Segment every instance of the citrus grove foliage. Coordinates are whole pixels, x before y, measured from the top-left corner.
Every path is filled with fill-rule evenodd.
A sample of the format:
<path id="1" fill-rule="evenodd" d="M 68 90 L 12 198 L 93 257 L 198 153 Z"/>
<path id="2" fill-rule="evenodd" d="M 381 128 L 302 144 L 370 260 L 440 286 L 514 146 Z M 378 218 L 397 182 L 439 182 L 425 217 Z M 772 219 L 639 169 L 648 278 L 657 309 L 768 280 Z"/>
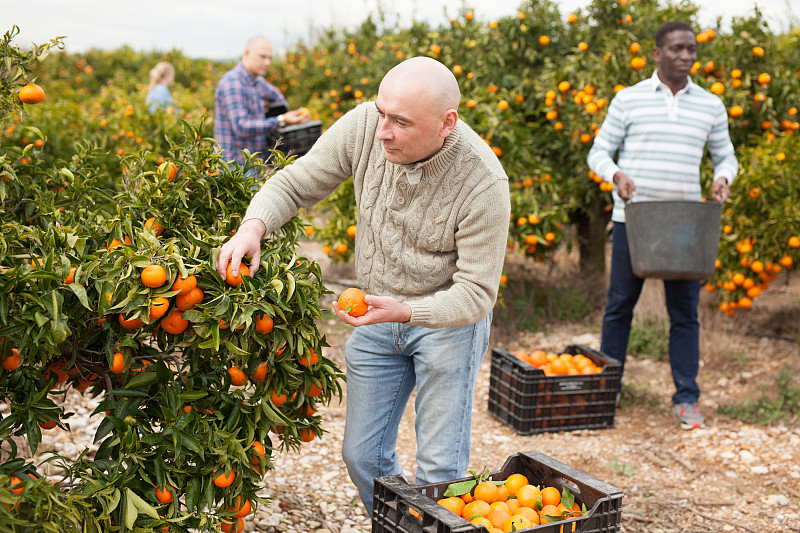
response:
<path id="1" fill-rule="evenodd" d="M 548 0 L 524 1 L 515 15 L 482 22 L 471 9 L 463 10 L 445 26 L 433 28 L 422 22 L 402 30 L 385 17 L 371 17 L 354 31 L 331 32 L 312 45 L 299 45 L 271 67 L 271 79 L 329 123 L 359 103 L 375 98 L 382 73 L 404 59 L 416 55 L 432 56 L 451 68 L 463 91 L 459 115 L 490 143 L 512 180 L 511 249 L 540 261 L 550 256 L 559 244 L 580 246 L 582 267 L 588 275 L 602 273 L 607 222 L 610 216 L 612 186 L 589 171 L 585 159 L 614 93 L 652 75 L 655 64 L 651 56 L 655 31 L 665 21 L 680 18 L 697 27 L 698 55 L 693 81 L 721 97 L 729 111 L 731 133 L 741 163 L 722 222 L 731 228 L 721 239 L 720 265 L 707 288 L 718 292 L 725 311 L 750 305 L 757 290 L 727 284 L 739 275 L 764 289 L 780 268 L 792 267 L 800 258 L 800 249 L 791 245 L 800 233 L 800 193 L 795 181 L 798 174 L 800 83 L 800 29 L 781 35 L 772 34 L 758 12 L 733 20 L 730 30 L 698 27 L 695 7 L 691 3 L 667 4 L 653 0 L 594 1 L 578 12 L 563 14 Z M 337 213 L 316 236 L 327 244 L 333 259 L 347 259 L 353 243 L 344 230 L 356 220 L 339 218 L 355 211 L 351 195 L 336 195 L 329 205 Z M 710 197 L 711 163 L 703 167 L 704 193 Z M 749 265 L 770 265 L 766 272 L 756 274 Z"/>
<path id="2" fill-rule="evenodd" d="M 212 269 L 215 250 L 237 226 L 257 180 L 221 162 L 209 137 L 215 83 L 233 63 L 187 59 L 179 51 L 139 53 L 129 49 L 49 54 L 62 40 L 23 51 L 12 43 L 16 28 L 4 34 L 0 72 L 0 338 L 0 395 L 11 410 L 0 426 L 0 526 L 15 531 L 217 529 L 228 507 L 252 501 L 261 476 L 281 451 L 321 434 L 321 421 L 313 410 L 339 393 L 340 371 L 320 355 L 325 340 L 316 327 L 323 288 L 318 265 L 293 254 L 298 239 L 313 232 L 338 260 L 351 256 L 357 209 L 348 183 L 317 211 L 326 219 L 318 232 L 294 219 L 267 243 L 258 275 L 231 286 Z M 356 31 L 329 31 L 313 43 L 299 45 L 273 64 L 271 75 L 295 108 L 305 104 L 326 126 L 359 103 L 375 98 L 382 74 L 406 57 L 429 54 L 450 67 L 462 87 L 461 116 L 491 144 L 511 178 L 513 211 L 509 251 L 544 261 L 560 246 L 580 246 L 584 270 L 600 274 L 610 203 L 609 187 L 590 174 L 584 160 L 614 92 L 652 74 L 652 35 L 663 21 L 681 17 L 697 27 L 698 59 L 693 79 L 725 101 L 741 167 L 723 216 L 718 269 L 706 287 L 718 294 L 724 312 L 748 307 L 780 271 L 794 268 L 800 258 L 800 147 L 797 109 L 800 105 L 800 30 L 774 35 L 757 14 L 733 21 L 730 30 L 698 27 L 694 6 L 643 0 L 595 1 L 576 13 L 561 13 L 551 1 L 522 2 L 517 14 L 486 22 L 467 8 L 440 28 L 420 23 L 401 29 L 384 14 L 367 19 Z M 43 466 L 36 454 L 43 432 L 68 427 L 70 415 L 61 405 L 69 388 L 99 398 L 98 451 L 75 460 L 54 456 L 45 460 L 63 476 L 58 482 L 42 477 Z M 149 115 L 144 104 L 147 71 L 161 59 L 176 65 L 175 110 Z M 48 96 L 40 104 L 23 104 L 18 92 L 27 83 L 38 83 Z M 703 171 L 706 194 L 710 189 L 710 164 Z M 276 167 L 291 162 L 276 152 Z"/>
<path id="3" fill-rule="evenodd" d="M 522 253 L 539 261 L 547 259 L 560 245 L 579 246 L 582 270 L 589 276 L 602 274 L 607 223 L 610 215 L 611 186 L 589 172 L 585 162 L 591 142 L 616 91 L 652 75 L 652 36 L 661 23 L 681 17 L 697 28 L 698 56 L 693 81 L 721 97 L 729 110 L 731 133 L 741 159 L 740 174 L 732 188 L 732 203 L 745 202 L 752 210 L 727 209 L 722 222 L 733 229 L 721 240 L 720 267 L 709 282 L 727 311 L 748 295 L 743 285 L 727 291 L 722 287 L 738 273 L 757 280 L 747 264 L 757 261 L 785 268 L 780 262 L 796 264 L 800 251 L 789 244 L 798 233 L 798 193 L 789 180 L 774 179 L 770 193 L 786 202 L 788 210 L 765 200 L 751 201 L 749 183 L 760 183 L 765 165 L 789 176 L 796 175 L 800 96 L 800 29 L 776 36 L 757 13 L 733 20 L 730 30 L 698 27 L 695 7 L 689 2 L 674 4 L 650 0 L 594 1 L 575 13 L 563 14 L 549 0 L 524 1 L 515 15 L 485 22 L 467 8 L 442 27 L 419 23 L 402 29 L 385 13 L 370 17 L 355 31 L 328 31 L 312 44 L 299 44 L 273 63 L 269 77 L 286 95 L 294 108 L 305 104 L 326 126 L 359 103 L 375 98 L 381 76 L 399 61 L 417 54 L 435 57 L 452 69 L 462 88 L 461 116 L 479 132 L 498 154 L 512 182 L 511 253 Z M 159 158 L 165 154 L 167 137 L 179 129 L 178 116 L 195 121 L 211 114 L 215 83 L 232 63 L 187 59 L 178 52 L 139 54 L 124 48 L 113 52 L 93 51 L 80 55 L 56 53 L 38 69 L 52 91 L 71 96 L 48 104 L 54 108 L 34 108 L 27 127 L 14 123 L 6 127 L 7 144 L 25 146 L 42 133 L 32 128 L 45 122 L 51 125 L 41 150 L 44 158 L 71 156 L 87 140 L 104 151 L 98 157 L 106 176 L 118 175 L 120 156 L 146 149 Z M 334 261 L 351 257 L 357 210 L 347 184 L 322 205 L 323 227 L 305 229 L 324 244 Z M 172 90 L 179 110 L 153 121 L 142 104 L 149 68 L 162 59 L 175 64 L 177 81 Z M 711 174 L 709 163 L 703 168 L 704 191 L 709 195 Z M 735 244 L 749 242 L 752 251 L 742 254 Z M 760 164 L 748 164 L 750 153 L 757 154 Z M 782 224 L 761 224 L 762 220 L 781 220 Z M 767 212 L 755 209 L 764 203 Z"/>
<path id="4" fill-rule="evenodd" d="M 253 278 L 222 279 L 213 267 L 217 249 L 237 227 L 258 179 L 244 175 L 258 160 L 233 168 L 222 162 L 202 118 L 197 126 L 168 114 L 138 119 L 143 101 L 137 97 L 134 112 L 108 113 L 98 111 L 116 98 L 100 96 L 97 107 L 81 91 L 60 91 L 39 77 L 46 47 L 25 54 L 12 44 L 13 31 L 6 34 L 3 53 L 15 76 L 0 92 L 5 137 L 0 148 L 0 291 L 0 331 L 1 343 L 0 399 L 11 408 L 0 425 L 0 531 L 208 531 L 237 529 L 241 518 L 263 500 L 255 494 L 280 452 L 321 436 L 324 429 L 315 409 L 340 393 L 341 370 L 321 355 L 325 340 L 316 326 L 320 318 L 319 298 L 326 293 L 317 264 L 295 254 L 295 246 L 306 231 L 297 217 L 264 241 L 261 268 Z M 72 458 L 36 455 L 44 431 L 68 430 L 71 416 L 62 403 L 70 388 L 100 400 L 92 416 L 101 419 L 95 437 L 97 451 Z M 98 130 L 98 119 L 126 130 L 154 123 L 139 147 Z M 36 107 L 20 103 L 18 89 L 32 80 L 42 85 L 48 97 Z M 45 468 L 54 469 L 59 479 L 42 476 Z"/>

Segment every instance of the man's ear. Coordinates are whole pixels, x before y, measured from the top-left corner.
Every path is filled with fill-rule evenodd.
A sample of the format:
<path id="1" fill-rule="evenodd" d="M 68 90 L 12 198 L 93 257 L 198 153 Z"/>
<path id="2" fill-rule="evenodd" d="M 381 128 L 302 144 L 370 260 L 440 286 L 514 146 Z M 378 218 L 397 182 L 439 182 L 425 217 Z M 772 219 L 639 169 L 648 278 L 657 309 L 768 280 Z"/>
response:
<path id="1" fill-rule="evenodd" d="M 660 61 L 661 55 L 660 49 L 658 47 L 654 47 L 652 52 L 652 56 L 657 65 Z"/>
<path id="2" fill-rule="evenodd" d="M 451 133 L 456 126 L 458 121 L 458 112 L 454 109 L 448 109 L 444 114 L 443 119 L 443 123 L 440 132 L 440 137 L 445 138 Z"/>

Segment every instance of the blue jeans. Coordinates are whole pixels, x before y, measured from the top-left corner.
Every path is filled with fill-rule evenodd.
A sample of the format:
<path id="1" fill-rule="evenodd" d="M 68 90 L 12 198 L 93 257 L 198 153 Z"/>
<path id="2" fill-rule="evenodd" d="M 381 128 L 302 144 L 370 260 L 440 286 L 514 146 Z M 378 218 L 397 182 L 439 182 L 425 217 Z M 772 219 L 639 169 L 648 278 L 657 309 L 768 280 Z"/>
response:
<path id="1" fill-rule="evenodd" d="M 701 284 L 699 280 L 664 280 L 666 303 L 670 321 L 669 342 L 669 357 L 673 379 L 676 391 L 672 398 L 672 403 L 697 403 L 700 393 L 696 380 L 699 367 L 699 325 L 697 312 Z M 613 226 L 611 269 L 607 300 L 602 329 L 601 351 L 624 364 L 629 340 L 634 308 L 640 295 L 644 280 L 633 273 L 626 234 L 625 224 L 615 222 Z"/>
<path id="2" fill-rule="evenodd" d="M 469 465 L 473 397 L 479 366 L 488 348 L 491 314 L 475 324 L 448 328 L 434 329 L 398 323 L 385 323 L 355 328 L 346 345 L 345 352 L 347 379 L 346 422 L 342 454 L 350 476 L 368 513 L 372 515 L 374 478 L 389 475 L 403 475 L 396 451 L 399 426 L 405 407 L 416 385 L 417 391 L 415 404 L 417 449 L 416 484 L 447 481 L 465 476 Z"/>

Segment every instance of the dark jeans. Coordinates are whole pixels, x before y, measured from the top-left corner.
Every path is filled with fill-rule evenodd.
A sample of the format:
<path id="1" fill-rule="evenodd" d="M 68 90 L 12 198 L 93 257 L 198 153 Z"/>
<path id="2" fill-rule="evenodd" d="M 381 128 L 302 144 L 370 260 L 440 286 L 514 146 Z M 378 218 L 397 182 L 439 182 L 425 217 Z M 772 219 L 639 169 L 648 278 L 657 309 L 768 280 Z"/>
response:
<path id="1" fill-rule="evenodd" d="M 672 398 L 673 403 L 696 403 L 700 394 L 696 381 L 699 365 L 699 325 L 697 312 L 701 284 L 699 280 L 664 280 L 665 296 L 670 323 L 669 342 L 669 353 L 671 369 L 676 391 Z M 601 351 L 624 364 L 629 340 L 634 308 L 641 293 L 644 280 L 633 273 L 626 234 L 625 224 L 615 222 L 613 226 L 611 273 L 602 328 Z"/>

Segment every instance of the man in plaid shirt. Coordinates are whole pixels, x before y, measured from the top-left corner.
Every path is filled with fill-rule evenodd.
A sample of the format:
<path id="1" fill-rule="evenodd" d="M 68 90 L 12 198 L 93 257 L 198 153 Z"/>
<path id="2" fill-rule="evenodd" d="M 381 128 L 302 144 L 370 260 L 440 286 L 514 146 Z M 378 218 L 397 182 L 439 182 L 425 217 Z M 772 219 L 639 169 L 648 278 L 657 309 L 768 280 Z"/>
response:
<path id="1" fill-rule="evenodd" d="M 308 112 L 303 109 L 289 111 L 276 117 L 265 118 L 265 104 L 280 103 L 288 107 L 286 100 L 278 89 L 263 78 L 270 68 L 273 52 L 271 43 L 264 36 L 255 36 L 249 39 L 241 61 L 221 78 L 215 92 L 214 136 L 223 151 L 226 160 L 244 164 L 244 158 L 240 150 L 247 149 L 252 153 L 259 152 L 262 158 L 268 157 L 267 134 L 277 128 L 290 124 L 298 124 L 306 122 L 309 117 Z"/>

